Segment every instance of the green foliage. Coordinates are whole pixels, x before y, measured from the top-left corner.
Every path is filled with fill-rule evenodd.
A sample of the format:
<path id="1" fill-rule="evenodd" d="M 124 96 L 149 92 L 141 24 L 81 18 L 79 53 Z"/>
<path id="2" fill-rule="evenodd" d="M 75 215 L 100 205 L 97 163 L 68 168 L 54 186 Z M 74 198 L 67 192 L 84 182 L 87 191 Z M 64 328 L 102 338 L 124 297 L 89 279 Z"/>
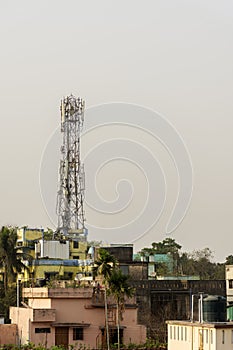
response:
<path id="1" fill-rule="evenodd" d="M 147 339 L 146 343 L 144 344 L 138 344 L 130 343 L 126 345 L 122 344 L 121 345 L 121 349 L 128 350 L 145 350 L 149 349 L 158 350 L 167 349 L 166 344 L 162 343 L 160 343 L 151 339 Z M 65 350 L 67 349 L 63 346 L 55 346 L 55 345 L 48 348 L 42 345 L 36 345 L 30 342 L 27 344 L 19 346 L 21 350 Z M 81 344 L 69 345 L 69 350 L 91 350 L 90 346 L 85 345 L 86 344 Z M 15 345 L 9 344 L 7 344 L 0 347 L 0 350 L 19 350 L 19 347 Z M 117 349 L 118 345 L 119 344 L 112 344 L 110 349 Z"/>
<path id="2" fill-rule="evenodd" d="M 228 265 L 233 265 L 233 255 L 230 255 L 226 257 L 226 259 L 225 264 Z"/>
<path id="3" fill-rule="evenodd" d="M 157 276 L 165 276 L 169 275 L 169 269 L 167 264 L 166 263 L 162 263 L 163 262 L 159 263 L 156 263 L 156 272 Z"/>
<path id="4" fill-rule="evenodd" d="M 16 248 L 17 236 L 17 227 L 11 227 L 3 226 L 0 231 L 0 266 L 4 272 L 4 286 L 6 291 L 12 283 L 15 282 L 17 273 L 19 273 L 24 269 L 28 268 L 23 264 L 22 260 L 30 260 L 31 256 L 28 254 L 23 253 L 23 252 Z"/>
<path id="5" fill-rule="evenodd" d="M 116 266 L 117 262 L 117 261 L 113 255 L 112 255 L 106 250 L 102 248 L 100 248 L 98 254 L 98 259 L 94 262 L 93 273 L 94 277 L 96 277 L 98 275 L 102 276 L 104 280 L 105 284 L 107 282 L 111 274 L 112 269 Z"/>
<path id="6" fill-rule="evenodd" d="M 166 238 L 161 242 L 156 243 L 152 243 L 152 246 L 156 253 L 157 254 L 165 254 L 170 253 L 173 255 L 178 253 L 182 246 L 178 244 L 175 240 L 175 239 L 170 238 Z"/>
<path id="7" fill-rule="evenodd" d="M 52 229 L 48 228 L 47 227 L 47 231 L 44 231 L 44 237 L 43 235 L 44 239 L 45 240 L 52 240 L 54 235 L 54 233 Z"/>
<path id="8" fill-rule="evenodd" d="M 6 323 L 10 323 L 9 316 L 9 307 L 12 306 L 16 306 L 16 286 L 10 286 L 5 292 L 4 288 L 1 288 L 0 291 L 0 312 L 4 318 L 5 322 Z"/>
<path id="9" fill-rule="evenodd" d="M 199 250 L 195 250 L 190 253 L 185 252 L 181 252 L 181 246 L 173 238 L 167 238 L 160 242 L 153 242 L 151 248 L 144 247 L 138 254 L 142 256 L 148 256 L 156 254 L 169 254 L 173 259 L 173 272 L 170 274 L 167 263 L 165 262 L 156 263 L 156 272 L 158 276 L 169 276 L 167 275 L 178 276 L 186 275 L 193 276 L 199 276 L 201 280 L 220 279 L 225 279 L 225 264 L 233 264 L 233 255 L 229 255 L 226 259 L 226 263 L 216 263 L 212 261 L 213 257 L 213 252 L 208 248 L 204 248 Z"/>
<path id="10" fill-rule="evenodd" d="M 109 289 L 108 290 L 110 294 L 114 297 L 118 305 L 119 309 L 119 315 L 121 320 L 122 318 L 122 314 L 124 310 L 124 303 L 125 297 L 129 298 L 133 296 L 135 292 L 135 291 L 129 284 L 129 276 L 126 275 L 122 273 L 122 271 L 118 268 L 114 268 L 108 280 Z"/>
<path id="11" fill-rule="evenodd" d="M 200 250 L 196 250 L 191 253 L 184 253 L 180 256 L 179 261 L 179 267 L 182 274 L 187 275 L 195 275 L 199 276 L 201 280 L 220 279 L 225 279 L 225 264 L 215 263 L 211 261 L 213 258 L 213 253 L 209 248 L 205 248 Z"/>
<path id="12" fill-rule="evenodd" d="M 27 254 L 25 254 L 21 251 L 16 248 L 17 236 L 17 227 L 9 227 L 3 226 L 0 231 L 0 267 L 3 273 L 3 285 L 0 285 L 0 313 L 4 315 L 5 322 L 9 323 L 9 307 L 16 305 L 16 279 L 17 273 L 19 273 L 24 269 L 28 268 L 23 264 L 22 260 L 28 259 L 32 258 Z"/>

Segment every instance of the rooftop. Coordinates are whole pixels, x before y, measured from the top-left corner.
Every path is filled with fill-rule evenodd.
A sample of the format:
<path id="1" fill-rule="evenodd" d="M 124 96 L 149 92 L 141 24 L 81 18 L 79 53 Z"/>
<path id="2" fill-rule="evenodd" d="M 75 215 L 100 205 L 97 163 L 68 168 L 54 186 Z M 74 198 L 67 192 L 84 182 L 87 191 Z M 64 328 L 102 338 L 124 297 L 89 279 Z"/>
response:
<path id="1" fill-rule="evenodd" d="M 233 330 L 233 322 L 201 322 L 203 323 L 197 322 L 186 321 L 178 320 L 169 320 L 165 322 L 169 325 L 176 325 L 187 326 L 198 327 L 215 328 L 232 328 Z"/>

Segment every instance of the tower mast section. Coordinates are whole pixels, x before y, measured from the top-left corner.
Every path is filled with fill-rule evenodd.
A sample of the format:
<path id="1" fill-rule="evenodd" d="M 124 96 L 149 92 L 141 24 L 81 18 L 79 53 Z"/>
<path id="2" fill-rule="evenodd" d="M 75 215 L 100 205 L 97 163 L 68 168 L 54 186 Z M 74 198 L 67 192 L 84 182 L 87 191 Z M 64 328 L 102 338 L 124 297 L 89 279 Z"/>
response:
<path id="1" fill-rule="evenodd" d="M 85 233 L 85 221 L 83 204 L 84 200 L 85 180 L 84 168 L 80 158 L 80 137 L 84 120 L 84 101 L 80 98 L 75 98 L 72 94 L 61 101 L 61 130 L 63 137 L 61 149 L 61 154 L 59 176 L 59 188 L 57 198 L 58 232 L 66 236 L 70 235 L 75 236 Z"/>

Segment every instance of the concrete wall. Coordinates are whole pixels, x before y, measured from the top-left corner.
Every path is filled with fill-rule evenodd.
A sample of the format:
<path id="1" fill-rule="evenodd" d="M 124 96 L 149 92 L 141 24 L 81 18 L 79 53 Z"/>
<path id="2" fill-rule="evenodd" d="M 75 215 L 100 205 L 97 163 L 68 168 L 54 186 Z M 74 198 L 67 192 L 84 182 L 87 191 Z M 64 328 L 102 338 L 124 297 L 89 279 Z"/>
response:
<path id="1" fill-rule="evenodd" d="M 129 266 L 129 274 L 132 280 L 146 280 L 148 277 L 148 264 L 144 262 L 134 262 L 130 265 Z"/>
<path id="2" fill-rule="evenodd" d="M 8 344 L 12 344 L 16 345 L 17 343 L 17 328 L 16 324 L 0 324 L 0 345 Z"/>
<path id="3" fill-rule="evenodd" d="M 29 324 L 30 330 L 30 342 L 31 342 L 38 345 L 39 344 L 49 348 L 50 347 L 54 345 L 55 335 L 55 328 L 50 326 L 50 324 L 46 322 L 42 323 L 43 322 L 33 323 L 30 320 Z M 36 328 L 48 328 L 50 329 L 50 333 L 37 333 L 35 332 Z"/>
<path id="4" fill-rule="evenodd" d="M 30 321 L 33 317 L 33 309 L 28 308 L 24 308 L 10 307 L 10 318 L 12 322 L 12 324 L 16 324 L 18 327 L 18 335 L 20 339 L 22 344 L 24 344 L 30 341 L 31 341 L 30 336 Z"/>
<path id="5" fill-rule="evenodd" d="M 232 334 L 233 328 L 231 329 L 217 329 L 216 338 L 216 350 L 223 349 L 231 350 L 233 349 Z M 223 333 L 224 331 L 224 335 Z"/>

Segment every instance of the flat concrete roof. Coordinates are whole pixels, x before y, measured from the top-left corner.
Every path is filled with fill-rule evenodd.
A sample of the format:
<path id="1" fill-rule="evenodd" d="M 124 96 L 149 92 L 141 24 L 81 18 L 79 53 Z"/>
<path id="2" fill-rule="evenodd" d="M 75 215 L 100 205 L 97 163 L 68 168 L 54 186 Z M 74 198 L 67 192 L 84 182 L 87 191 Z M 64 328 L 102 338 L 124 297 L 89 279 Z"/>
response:
<path id="1" fill-rule="evenodd" d="M 186 321 L 180 320 L 167 320 L 166 323 L 170 325 L 176 325 L 196 327 L 200 327 L 215 328 L 232 328 L 233 330 L 233 322 L 205 322 L 201 323 L 197 321 L 197 322 Z"/>

